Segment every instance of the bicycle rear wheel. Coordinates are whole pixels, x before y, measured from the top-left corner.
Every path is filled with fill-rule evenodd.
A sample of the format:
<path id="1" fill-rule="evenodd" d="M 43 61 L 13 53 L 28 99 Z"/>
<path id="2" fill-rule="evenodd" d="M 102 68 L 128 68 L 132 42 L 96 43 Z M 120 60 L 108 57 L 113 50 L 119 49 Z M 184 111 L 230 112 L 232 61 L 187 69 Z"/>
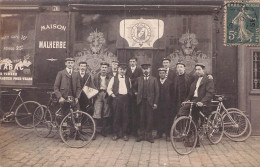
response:
<path id="1" fill-rule="evenodd" d="M 177 119 L 176 120 L 173 125 L 172 125 L 170 134 L 171 136 L 171 142 L 174 149 L 177 153 L 181 155 L 185 155 L 190 154 L 195 147 L 195 146 L 197 142 L 197 129 L 195 124 L 193 120 L 190 118 L 186 116 L 182 116 Z"/>
<path id="2" fill-rule="evenodd" d="M 231 109 L 227 109 L 227 113 L 224 113 L 222 116 L 224 124 L 224 134 L 227 136 L 234 137 L 238 137 L 243 135 L 246 131 L 248 127 L 247 120 L 247 118 L 245 114 L 244 114 L 239 110 L 235 108 L 229 108 Z"/>
<path id="3" fill-rule="evenodd" d="M 226 134 L 227 137 L 233 141 L 237 142 L 241 142 L 247 140 L 250 135 L 251 135 L 252 131 L 252 127 L 249 119 L 245 116 L 246 120 L 246 123 L 247 125 L 245 130 L 244 133 L 240 134 L 239 136 L 233 137 L 229 135 Z M 238 128 L 237 133 L 239 133 L 239 129 Z M 231 112 L 235 112 L 237 111 L 233 111 Z"/>
<path id="4" fill-rule="evenodd" d="M 27 129 L 35 127 L 33 125 L 33 115 L 35 111 L 40 105 L 38 102 L 32 101 L 26 101 L 22 103 L 17 107 L 17 108 L 15 112 L 15 120 L 18 125 L 23 128 L 27 128 Z"/>
<path id="5" fill-rule="evenodd" d="M 52 116 L 50 110 L 44 105 L 40 105 L 35 111 L 33 115 L 33 121 L 34 129 L 37 135 L 37 136 L 42 137 L 46 137 L 51 133 L 52 129 Z"/>
<path id="6" fill-rule="evenodd" d="M 85 146 L 91 142 L 93 137 L 94 137 L 96 129 L 95 123 L 92 117 L 88 114 L 84 112 L 80 111 L 75 111 L 77 112 L 69 113 L 62 121 L 60 127 L 60 134 L 61 138 L 65 144 L 71 147 L 76 148 L 80 148 Z"/>
<path id="7" fill-rule="evenodd" d="M 212 144 L 218 144 L 221 140 L 223 136 L 224 130 L 224 126 L 221 114 L 216 111 L 212 112 L 208 118 L 207 123 L 207 136 L 209 140 Z"/>

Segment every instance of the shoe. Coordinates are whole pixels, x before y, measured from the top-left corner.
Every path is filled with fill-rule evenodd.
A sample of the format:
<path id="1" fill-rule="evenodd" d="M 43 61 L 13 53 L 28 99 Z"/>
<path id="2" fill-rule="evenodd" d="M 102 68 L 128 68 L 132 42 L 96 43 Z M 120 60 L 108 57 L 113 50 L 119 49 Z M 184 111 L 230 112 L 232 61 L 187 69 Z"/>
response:
<path id="1" fill-rule="evenodd" d="M 112 140 L 115 141 L 120 138 L 116 135 L 112 137 Z"/>
<path id="2" fill-rule="evenodd" d="M 154 143 L 154 139 L 152 138 L 150 138 L 146 140 L 149 141 L 147 142 Z"/>
<path id="3" fill-rule="evenodd" d="M 128 141 L 129 139 L 129 138 L 126 134 L 123 138 L 124 141 Z"/>
<path id="4" fill-rule="evenodd" d="M 136 142 L 139 142 L 145 139 L 144 138 L 143 136 L 138 136 L 136 140 Z"/>
<path id="5" fill-rule="evenodd" d="M 107 137 L 107 135 L 105 131 L 101 131 L 101 135 L 104 137 Z"/>
<path id="6" fill-rule="evenodd" d="M 162 134 L 157 134 L 154 138 L 154 139 L 158 139 L 162 138 Z"/>

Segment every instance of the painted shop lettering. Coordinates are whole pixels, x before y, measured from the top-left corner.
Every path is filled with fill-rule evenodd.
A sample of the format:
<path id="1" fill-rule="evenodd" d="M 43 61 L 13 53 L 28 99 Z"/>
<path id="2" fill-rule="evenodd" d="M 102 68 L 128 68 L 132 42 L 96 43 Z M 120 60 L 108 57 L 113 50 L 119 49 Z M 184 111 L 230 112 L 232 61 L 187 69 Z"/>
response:
<path id="1" fill-rule="evenodd" d="M 39 41 L 39 48 L 66 48 L 66 41 Z"/>
<path id="2" fill-rule="evenodd" d="M 57 24 L 48 24 L 46 25 L 42 25 L 41 27 L 41 31 L 49 30 L 53 30 L 58 29 L 59 30 L 66 31 L 66 26 Z"/>

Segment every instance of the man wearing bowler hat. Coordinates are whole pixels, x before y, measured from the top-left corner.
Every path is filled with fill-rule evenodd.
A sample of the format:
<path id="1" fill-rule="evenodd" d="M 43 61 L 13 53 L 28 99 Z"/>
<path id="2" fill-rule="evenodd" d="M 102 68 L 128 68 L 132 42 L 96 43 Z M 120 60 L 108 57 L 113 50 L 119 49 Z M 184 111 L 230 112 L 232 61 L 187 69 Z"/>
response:
<path id="1" fill-rule="evenodd" d="M 153 116 L 153 110 L 157 109 L 158 104 L 159 94 L 159 89 L 158 82 L 156 78 L 150 75 L 151 69 L 151 65 L 149 64 L 143 64 L 141 65 L 143 72 L 143 76 L 137 78 L 135 85 L 135 93 L 137 96 L 137 103 L 139 110 L 140 114 L 139 131 L 138 137 L 136 141 L 139 142 L 145 139 L 150 142 L 152 143 L 154 142 L 152 134 Z"/>
<path id="2" fill-rule="evenodd" d="M 69 103 L 66 102 L 66 99 L 67 101 L 69 97 L 75 98 L 72 100 L 75 102 L 74 109 L 75 110 L 79 109 L 78 100 L 81 91 L 80 86 L 80 81 L 78 76 L 77 78 L 77 73 L 73 71 L 74 64 L 75 62 L 74 58 L 66 58 L 65 61 L 66 68 L 63 70 L 58 72 L 58 73 L 55 80 L 54 86 L 54 90 L 55 94 L 58 99 L 61 106 L 61 110 L 64 117 L 69 111 Z"/>
<path id="3" fill-rule="evenodd" d="M 129 113 L 128 109 L 129 105 L 129 95 L 131 92 L 131 85 L 130 78 L 126 76 L 125 76 L 127 65 L 122 63 L 123 64 L 119 64 L 118 70 L 118 74 L 116 76 L 112 77 L 108 85 L 107 91 L 109 95 L 113 98 L 113 107 L 114 111 L 113 116 L 113 129 L 114 133 L 113 140 L 117 140 L 120 136 L 120 130 L 122 130 L 123 138 L 123 140 L 128 141 L 127 131 L 129 120 Z"/>
<path id="4" fill-rule="evenodd" d="M 204 105 L 208 107 L 210 106 L 211 99 L 213 98 L 214 88 L 214 84 L 213 79 L 209 79 L 204 70 L 205 70 L 205 65 L 202 63 L 197 63 L 195 66 L 195 71 L 196 77 L 193 83 L 191 84 L 190 89 L 188 96 L 185 101 L 191 101 L 196 103 L 197 104 L 195 108 L 194 107 L 192 113 L 193 119 L 197 127 L 199 126 L 198 119 L 199 121 L 199 116 L 200 116 L 198 112 L 199 111 L 199 107 L 201 107 Z M 187 115 L 188 115 L 190 107 L 190 104 L 185 104 L 187 105 L 182 106 L 179 111 L 178 116 Z M 197 141 L 196 147 L 198 147 L 200 146 L 199 137 Z"/>

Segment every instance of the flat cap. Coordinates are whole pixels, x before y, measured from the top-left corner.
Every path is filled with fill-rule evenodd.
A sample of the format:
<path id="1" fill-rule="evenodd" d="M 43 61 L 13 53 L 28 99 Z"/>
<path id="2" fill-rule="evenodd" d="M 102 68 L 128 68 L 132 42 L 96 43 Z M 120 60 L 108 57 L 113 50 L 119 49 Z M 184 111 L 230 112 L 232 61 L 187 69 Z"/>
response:
<path id="1" fill-rule="evenodd" d="M 128 65 L 124 63 L 121 63 L 117 66 L 124 69 L 126 69 Z"/>
<path id="2" fill-rule="evenodd" d="M 183 61 L 178 61 L 176 64 L 176 66 L 179 64 L 183 65 L 185 67 L 186 66 Z"/>
<path id="3" fill-rule="evenodd" d="M 112 63 L 119 63 L 119 61 L 117 60 L 112 60 Z"/>
<path id="4" fill-rule="evenodd" d="M 69 57 L 65 59 L 65 62 L 70 61 L 74 61 L 75 63 L 75 59 L 71 57 Z"/>
<path id="5" fill-rule="evenodd" d="M 168 60 L 167 61 L 171 62 L 171 59 L 166 57 L 164 57 L 162 61 Z"/>
<path id="6" fill-rule="evenodd" d="M 141 66 L 143 69 L 147 69 L 147 68 L 151 67 L 151 64 L 147 63 L 143 63 L 145 64 L 141 64 Z"/>
<path id="7" fill-rule="evenodd" d="M 195 67 L 198 66 L 202 66 L 200 67 L 205 68 L 206 67 L 204 63 L 197 63 L 196 62 Z"/>
<path id="8" fill-rule="evenodd" d="M 106 62 L 101 62 L 100 65 L 105 65 L 109 66 L 110 65 Z"/>
<path id="9" fill-rule="evenodd" d="M 162 67 L 157 69 L 159 70 L 157 71 L 165 71 L 166 73 L 167 69 Z"/>

